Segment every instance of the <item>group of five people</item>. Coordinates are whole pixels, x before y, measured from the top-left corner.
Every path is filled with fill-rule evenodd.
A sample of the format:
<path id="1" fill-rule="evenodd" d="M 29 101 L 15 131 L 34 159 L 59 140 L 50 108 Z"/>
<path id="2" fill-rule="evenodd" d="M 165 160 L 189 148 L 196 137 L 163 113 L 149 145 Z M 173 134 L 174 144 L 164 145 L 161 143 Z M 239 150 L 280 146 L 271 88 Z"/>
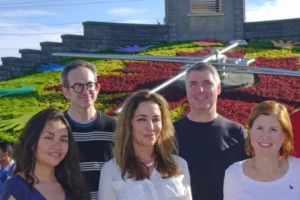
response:
<path id="1" fill-rule="evenodd" d="M 162 95 L 145 90 L 137 91 L 125 100 L 117 120 L 95 109 L 95 102 L 102 86 L 97 81 L 97 71 L 94 65 L 85 61 L 77 60 L 65 66 L 61 74 L 62 89 L 65 97 L 70 100 L 70 108 L 63 113 L 52 108 L 40 112 L 30 119 L 21 134 L 15 150 L 16 165 L 11 178 L 6 181 L 0 196 L 1 200 L 28 199 L 83 200 L 88 199 L 115 200 L 213 200 L 300 199 L 300 161 L 293 156 L 293 134 L 287 110 L 283 105 L 273 101 L 266 101 L 255 106 L 250 115 L 248 125 L 248 135 L 241 125 L 217 114 L 217 98 L 221 91 L 220 78 L 215 68 L 208 63 L 197 63 L 188 69 L 185 80 L 187 97 L 190 107 L 190 113 L 172 124 L 168 104 Z"/>

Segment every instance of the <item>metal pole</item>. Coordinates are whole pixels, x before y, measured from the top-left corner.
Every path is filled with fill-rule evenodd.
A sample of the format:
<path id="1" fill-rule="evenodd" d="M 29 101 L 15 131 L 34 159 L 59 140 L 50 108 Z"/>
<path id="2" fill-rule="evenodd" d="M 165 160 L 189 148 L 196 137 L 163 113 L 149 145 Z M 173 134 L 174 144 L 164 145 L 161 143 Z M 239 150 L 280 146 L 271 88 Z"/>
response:
<path id="1" fill-rule="evenodd" d="M 153 93 L 158 91 L 168 85 L 172 83 L 178 79 L 185 75 L 188 69 L 188 68 L 182 72 L 178 74 L 172 78 L 163 83 L 150 91 L 150 93 Z M 214 59 L 215 57 L 215 55 L 212 55 L 208 57 L 198 62 L 207 62 Z M 233 44 L 227 47 L 226 46 L 226 51 L 219 51 L 221 52 L 225 52 L 237 46 L 239 44 L 237 43 L 233 43 Z"/>
<path id="2" fill-rule="evenodd" d="M 153 93 L 158 91 L 168 85 L 185 75 L 188 69 L 188 67 L 186 70 L 178 74 L 174 77 L 163 83 L 150 91 L 150 93 Z M 207 62 L 215 58 L 215 55 L 212 55 L 198 62 Z M 233 44 L 225 48 L 227 50 L 225 51 L 221 51 L 219 52 L 223 52 L 222 53 L 227 51 L 237 46 L 239 44 L 237 43 L 233 43 Z"/>
<path id="3" fill-rule="evenodd" d="M 166 81 L 160 85 L 155 88 L 151 90 L 150 89 L 150 93 L 153 93 L 158 91 L 172 83 L 186 74 L 188 69 L 190 68 L 188 68 L 182 72 L 178 74 L 172 78 Z M 239 43 L 234 43 L 229 46 L 225 48 L 226 49 L 219 52 L 222 53 L 223 53 L 239 45 L 237 44 Z M 207 62 L 215 58 L 215 55 L 212 55 L 202 60 L 201 62 Z M 117 113 L 121 112 L 122 108 L 122 107 L 116 110 Z"/>
<path id="4" fill-rule="evenodd" d="M 273 70 L 275 71 L 269 70 L 265 70 L 260 68 L 252 67 L 246 70 L 234 68 L 228 68 L 224 69 L 220 68 L 217 68 L 217 71 L 229 73 L 236 73 L 253 74 L 257 74 L 274 75 L 282 75 L 287 76 L 300 77 L 300 72 L 293 72 L 281 71 Z"/>
<path id="5" fill-rule="evenodd" d="M 226 47 L 219 52 L 221 54 L 222 54 L 235 47 L 238 46 L 238 43 L 233 43 L 233 44 L 227 47 Z"/>

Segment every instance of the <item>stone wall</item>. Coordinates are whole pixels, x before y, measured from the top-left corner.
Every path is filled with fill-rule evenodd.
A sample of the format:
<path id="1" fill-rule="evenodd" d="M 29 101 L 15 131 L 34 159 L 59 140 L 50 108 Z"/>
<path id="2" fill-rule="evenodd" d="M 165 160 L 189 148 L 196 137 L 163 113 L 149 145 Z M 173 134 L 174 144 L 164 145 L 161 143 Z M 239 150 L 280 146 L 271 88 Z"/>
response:
<path id="1" fill-rule="evenodd" d="M 277 20 L 271 21 L 253 22 L 249 22 L 245 23 L 245 39 L 246 39 L 254 41 L 260 41 L 281 40 L 287 40 L 300 41 L 300 18 L 295 19 Z"/>
<path id="2" fill-rule="evenodd" d="M 234 25 L 233 30 L 234 28 L 233 35 L 233 39 L 244 39 L 244 31 L 245 13 L 245 0 L 234 0 L 232 3 L 233 8 L 234 12 Z"/>
<path id="3" fill-rule="evenodd" d="M 278 39 L 300 41 L 300 19 L 269 21 L 245 23 L 245 0 L 222 0 L 221 9 L 221 13 L 209 15 L 190 14 L 190 0 L 165 0 L 165 19 L 166 25 L 122 24 L 124 23 L 90 22 L 83 22 L 84 31 L 84 35 L 61 35 L 62 42 L 40 42 L 41 50 L 20 49 L 21 58 L 13 57 L 2 57 L 3 66 L 0 65 L 0 81 L 33 70 L 42 63 L 56 62 L 66 57 L 54 57 L 50 54 L 54 52 L 94 52 L 111 49 L 119 46 L 130 45 L 143 45 L 152 44 L 165 41 L 171 42 L 181 40 L 197 40 L 207 38 L 214 38 L 220 40 L 247 39 L 250 40 L 280 40 Z"/>
<path id="4" fill-rule="evenodd" d="M 117 43 L 122 40 L 133 43 L 136 42 L 143 42 L 164 41 L 168 41 L 168 30 L 167 26 L 163 25 L 155 25 L 147 24 L 149 25 L 141 24 L 132 24 L 118 23 L 96 22 L 83 22 L 84 30 L 84 36 L 92 38 L 100 38 L 104 40 L 119 40 L 115 42 Z"/>
<path id="5" fill-rule="evenodd" d="M 2 67 L 0 64 L 0 80 L 4 80 L 13 76 L 20 75 L 26 72 L 34 70 L 41 64 L 58 61 L 65 58 L 61 57 L 55 57 L 51 55 L 54 52 L 76 52 L 80 53 L 85 52 L 96 52 L 115 48 L 119 46 L 129 45 L 133 45 L 135 44 L 140 45 L 153 44 L 159 42 L 168 41 L 168 27 L 164 25 L 155 25 L 133 24 L 112 23 L 100 22 L 83 22 L 84 32 L 84 36 L 76 35 L 61 35 L 62 42 L 40 42 L 41 50 L 24 49 L 18 50 L 22 58 L 14 57 L 2 57 Z"/>
<path id="6" fill-rule="evenodd" d="M 213 14 L 211 13 L 203 14 L 205 13 L 191 13 L 190 8 L 190 0 L 165 0 L 166 25 L 170 26 L 169 27 L 169 37 L 171 41 L 182 40 L 197 40 L 207 38 L 214 38 L 220 40 L 224 40 L 243 39 L 244 28 L 245 10 L 245 0 L 221 0 L 221 12 Z"/>

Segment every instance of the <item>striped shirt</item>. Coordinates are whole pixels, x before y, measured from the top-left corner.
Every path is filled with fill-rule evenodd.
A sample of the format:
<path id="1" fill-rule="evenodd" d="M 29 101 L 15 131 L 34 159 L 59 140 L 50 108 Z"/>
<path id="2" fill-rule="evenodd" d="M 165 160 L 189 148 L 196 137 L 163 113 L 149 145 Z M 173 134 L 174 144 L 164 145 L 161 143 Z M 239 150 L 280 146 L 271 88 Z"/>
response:
<path id="1" fill-rule="evenodd" d="M 77 143 L 79 149 L 80 167 L 83 174 L 86 179 L 90 189 L 91 193 L 92 199 L 97 199 L 99 182 L 100 172 L 104 164 L 112 158 L 112 153 L 114 134 L 114 130 L 116 126 L 116 120 L 113 118 L 97 110 L 97 118 L 92 122 L 88 124 L 80 124 L 72 120 L 69 115 L 65 111 L 65 115 L 70 124 L 73 134 L 74 138 Z"/>

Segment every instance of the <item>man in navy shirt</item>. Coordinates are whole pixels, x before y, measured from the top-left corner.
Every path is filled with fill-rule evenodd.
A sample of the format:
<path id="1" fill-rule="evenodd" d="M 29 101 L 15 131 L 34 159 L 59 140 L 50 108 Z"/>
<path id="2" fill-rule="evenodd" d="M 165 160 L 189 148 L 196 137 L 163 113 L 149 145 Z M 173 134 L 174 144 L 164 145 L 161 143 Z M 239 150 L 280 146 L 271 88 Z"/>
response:
<path id="1" fill-rule="evenodd" d="M 185 81 L 187 98 L 190 106 L 190 112 L 184 117 L 174 123 L 179 145 L 179 155 L 187 161 L 189 168 L 191 179 L 191 186 L 193 199 L 198 200 L 223 200 L 223 184 L 225 169 L 235 162 L 246 158 L 246 154 L 244 149 L 246 133 L 243 126 L 228 119 L 222 116 L 217 113 L 217 100 L 218 96 L 221 92 L 221 87 L 219 75 L 215 68 L 210 63 L 197 63 L 190 68 L 187 72 Z"/>

